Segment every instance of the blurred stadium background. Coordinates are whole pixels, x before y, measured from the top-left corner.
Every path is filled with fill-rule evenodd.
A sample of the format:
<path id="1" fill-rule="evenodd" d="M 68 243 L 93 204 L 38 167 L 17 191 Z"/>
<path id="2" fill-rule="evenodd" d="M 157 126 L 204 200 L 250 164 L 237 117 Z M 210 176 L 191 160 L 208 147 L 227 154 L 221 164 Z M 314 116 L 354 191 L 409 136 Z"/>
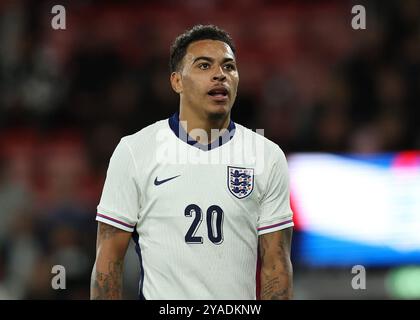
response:
<path id="1" fill-rule="evenodd" d="M 89 280 L 95 253 L 96 225 L 94 218 L 110 155 L 121 137 L 130 134 L 155 121 L 170 116 L 178 107 L 177 97 L 170 89 L 168 67 L 169 46 L 176 35 L 196 23 L 219 25 L 231 33 L 238 47 L 238 59 L 241 78 L 238 97 L 233 113 L 233 120 L 254 129 L 263 127 L 266 136 L 279 144 L 288 156 L 291 176 L 292 200 L 296 222 L 293 249 L 296 299 L 365 299 L 420 298 L 420 186 L 420 89 L 420 1 L 259 1 L 255 0 L 119 1 L 45 1 L 1 0 L 0 5 L 0 299 L 86 299 L 89 295 Z M 138 261 L 132 248 L 127 255 L 125 289 L 127 299 L 137 299 Z M 67 273 L 67 290 L 51 290 L 51 267 L 57 264 L 65 265 Z M 357 4 L 365 5 L 367 13 L 367 30 L 351 29 L 351 7 Z M 353 290 L 351 268 L 359 263 L 367 268 L 366 290 Z M 54 4 L 65 5 L 67 30 L 53 30 L 51 9 Z"/>

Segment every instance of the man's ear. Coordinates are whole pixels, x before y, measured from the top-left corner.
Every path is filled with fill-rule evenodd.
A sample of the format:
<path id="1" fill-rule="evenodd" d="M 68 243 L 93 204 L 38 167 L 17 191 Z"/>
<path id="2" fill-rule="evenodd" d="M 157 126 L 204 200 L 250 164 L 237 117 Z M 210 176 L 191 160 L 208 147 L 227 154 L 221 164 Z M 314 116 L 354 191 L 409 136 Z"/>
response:
<path id="1" fill-rule="evenodd" d="M 182 93 L 183 89 L 182 85 L 181 76 L 180 72 L 172 72 L 171 77 L 170 75 L 170 80 L 172 88 L 175 92 L 179 94 Z"/>

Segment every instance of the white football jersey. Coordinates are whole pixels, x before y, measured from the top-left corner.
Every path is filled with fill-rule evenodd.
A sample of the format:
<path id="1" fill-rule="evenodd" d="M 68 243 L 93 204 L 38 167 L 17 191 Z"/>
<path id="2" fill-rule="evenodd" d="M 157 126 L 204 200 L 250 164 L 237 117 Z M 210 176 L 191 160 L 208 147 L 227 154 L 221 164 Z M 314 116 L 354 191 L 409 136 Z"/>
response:
<path id="1" fill-rule="evenodd" d="M 180 124 L 178 115 L 157 122 L 132 135 L 122 138 L 111 157 L 96 219 L 102 222 L 132 233 L 140 260 L 141 271 L 139 289 L 140 298 L 147 299 L 256 299 L 256 276 L 258 236 L 293 226 L 289 197 L 289 187 L 287 163 L 284 154 L 276 144 L 256 133 L 232 121 L 227 131 L 210 146 L 204 146 L 191 139 Z"/>

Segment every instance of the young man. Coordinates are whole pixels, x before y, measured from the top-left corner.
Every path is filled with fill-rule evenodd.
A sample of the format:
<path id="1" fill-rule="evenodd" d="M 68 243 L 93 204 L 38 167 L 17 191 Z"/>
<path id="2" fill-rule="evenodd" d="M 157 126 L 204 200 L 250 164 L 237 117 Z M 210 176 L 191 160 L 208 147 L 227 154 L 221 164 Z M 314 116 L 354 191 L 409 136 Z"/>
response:
<path id="1" fill-rule="evenodd" d="M 132 135 L 122 138 L 111 158 L 97 216 L 98 222 L 97 253 L 91 281 L 91 299 L 117 299 L 122 297 L 122 283 L 123 261 L 130 238 L 133 237 L 140 260 L 141 269 L 139 294 L 142 299 L 256 299 L 256 271 L 258 248 L 261 260 L 261 299 L 288 299 L 292 297 L 292 268 L 290 258 L 290 247 L 293 223 L 289 200 L 288 174 L 285 156 L 278 145 L 230 120 L 230 113 L 236 97 L 239 78 L 235 56 L 235 48 L 229 35 L 218 27 L 197 25 L 178 37 L 171 48 L 170 63 L 172 89 L 180 95 L 179 113 L 166 120 L 159 121 Z"/>

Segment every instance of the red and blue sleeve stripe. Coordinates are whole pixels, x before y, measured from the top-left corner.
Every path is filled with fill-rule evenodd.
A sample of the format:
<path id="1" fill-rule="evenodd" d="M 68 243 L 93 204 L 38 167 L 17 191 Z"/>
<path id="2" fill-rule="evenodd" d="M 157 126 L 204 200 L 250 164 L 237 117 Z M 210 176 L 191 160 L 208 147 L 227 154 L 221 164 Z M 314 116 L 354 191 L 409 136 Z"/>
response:
<path id="1" fill-rule="evenodd" d="M 116 223 L 129 228 L 134 228 L 135 226 L 136 225 L 131 225 L 119 220 L 102 214 L 98 213 L 97 212 L 97 216 L 102 218 Z"/>
<path id="2" fill-rule="evenodd" d="M 291 219 L 289 219 L 289 220 L 274 224 L 267 226 L 261 227 L 257 229 L 259 231 L 275 228 L 280 226 L 288 224 L 294 221 Z"/>

